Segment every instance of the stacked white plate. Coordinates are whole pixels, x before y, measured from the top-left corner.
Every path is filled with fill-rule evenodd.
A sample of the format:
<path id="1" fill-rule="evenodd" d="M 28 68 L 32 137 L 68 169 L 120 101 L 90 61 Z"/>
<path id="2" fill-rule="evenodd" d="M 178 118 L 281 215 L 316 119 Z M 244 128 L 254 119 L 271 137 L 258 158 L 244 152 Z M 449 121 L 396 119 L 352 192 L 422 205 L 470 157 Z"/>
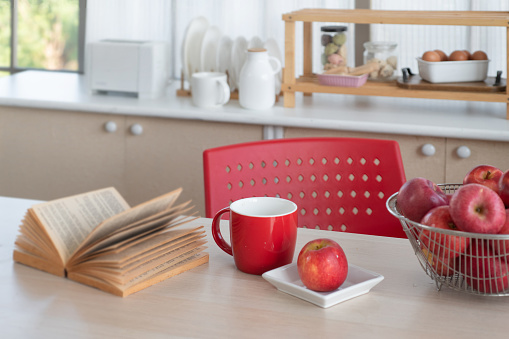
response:
<path id="1" fill-rule="evenodd" d="M 263 48 L 267 49 L 269 55 L 275 57 L 282 63 L 282 56 L 278 44 L 274 39 L 270 38 L 264 42 L 260 37 L 254 36 L 248 41 L 245 37 L 239 36 L 233 39 L 228 36 L 223 34 L 217 26 L 211 26 L 205 17 L 200 16 L 192 20 L 189 24 L 186 30 L 182 47 L 182 66 L 185 80 L 189 81 L 193 73 L 203 71 L 229 72 L 229 84 L 232 91 L 237 89 L 240 72 L 247 58 L 247 50 L 251 48 Z M 280 71 L 276 76 L 275 94 L 279 94 L 281 90 L 282 72 Z"/>

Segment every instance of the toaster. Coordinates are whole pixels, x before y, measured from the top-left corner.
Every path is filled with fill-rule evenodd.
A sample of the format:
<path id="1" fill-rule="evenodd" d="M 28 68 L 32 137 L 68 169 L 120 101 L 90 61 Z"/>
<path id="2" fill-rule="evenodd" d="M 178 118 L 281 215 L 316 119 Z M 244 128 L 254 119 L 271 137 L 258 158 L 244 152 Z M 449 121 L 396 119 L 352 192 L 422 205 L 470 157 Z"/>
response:
<path id="1" fill-rule="evenodd" d="M 139 98 L 153 99 L 162 96 L 165 90 L 168 78 L 167 64 L 168 44 L 161 41 L 110 40 L 102 40 L 87 44 L 87 60 L 86 74 L 89 88 L 92 93 L 111 92 L 121 92 L 134 94 Z"/>

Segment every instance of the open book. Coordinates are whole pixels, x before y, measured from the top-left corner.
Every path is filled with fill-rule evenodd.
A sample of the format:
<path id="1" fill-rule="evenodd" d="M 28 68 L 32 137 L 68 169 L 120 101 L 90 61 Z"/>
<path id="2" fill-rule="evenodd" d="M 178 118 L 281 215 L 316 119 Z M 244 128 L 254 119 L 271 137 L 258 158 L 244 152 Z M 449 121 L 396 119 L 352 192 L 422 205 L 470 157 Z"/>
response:
<path id="1" fill-rule="evenodd" d="M 124 297 L 173 276 L 208 262 L 208 254 L 202 251 L 206 248 L 205 232 L 203 227 L 189 227 L 186 223 L 197 218 L 190 210 L 189 202 L 179 204 L 175 203 L 182 190 L 176 190 L 131 208 L 115 188 L 111 187 L 35 205 L 28 209 L 20 227 L 13 256 L 15 261 L 59 276 L 65 276 L 75 281 Z"/>

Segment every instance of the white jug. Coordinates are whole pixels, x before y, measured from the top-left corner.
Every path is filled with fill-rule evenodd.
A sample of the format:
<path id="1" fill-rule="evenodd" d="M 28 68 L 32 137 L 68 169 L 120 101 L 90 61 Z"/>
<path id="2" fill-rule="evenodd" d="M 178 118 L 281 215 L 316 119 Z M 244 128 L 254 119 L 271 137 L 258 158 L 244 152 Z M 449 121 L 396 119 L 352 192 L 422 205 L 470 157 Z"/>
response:
<path id="1" fill-rule="evenodd" d="M 274 91 L 275 85 L 275 76 L 281 69 L 281 63 L 276 57 L 269 56 L 267 50 L 262 48 L 253 48 L 248 50 L 248 55 L 247 60 L 241 70 L 239 78 L 239 103 L 244 108 L 256 110 L 262 110 L 267 109 L 273 106 L 275 102 L 275 95 Z M 272 66 L 271 61 L 275 64 L 275 68 Z"/>

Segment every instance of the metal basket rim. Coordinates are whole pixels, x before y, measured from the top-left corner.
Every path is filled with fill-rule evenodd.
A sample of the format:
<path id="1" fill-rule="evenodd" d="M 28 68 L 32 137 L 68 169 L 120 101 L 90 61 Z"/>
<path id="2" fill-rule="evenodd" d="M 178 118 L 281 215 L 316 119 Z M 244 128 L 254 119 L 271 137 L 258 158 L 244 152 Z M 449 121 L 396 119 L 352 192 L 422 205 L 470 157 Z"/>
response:
<path id="1" fill-rule="evenodd" d="M 416 227 L 427 230 L 431 232 L 444 234 L 447 235 L 461 236 L 471 238 L 483 239 L 492 240 L 509 240 L 509 235 L 497 234 L 492 234 L 476 233 L 457 230 L 451 230 L 441 229 L 421 224 L 422 223 L 415 222 L 403 216 L 396 208 L 398 192 L 396 192 L 388 198 L 386 202 L 386 206 L 388 210 L 393 216 L 397 218 L 401 221 Z M 450 184 L 446 183 L 437 185 L 441 188 L 452 186 L 458 187 L 463 185 L 461 184 Z"/>

